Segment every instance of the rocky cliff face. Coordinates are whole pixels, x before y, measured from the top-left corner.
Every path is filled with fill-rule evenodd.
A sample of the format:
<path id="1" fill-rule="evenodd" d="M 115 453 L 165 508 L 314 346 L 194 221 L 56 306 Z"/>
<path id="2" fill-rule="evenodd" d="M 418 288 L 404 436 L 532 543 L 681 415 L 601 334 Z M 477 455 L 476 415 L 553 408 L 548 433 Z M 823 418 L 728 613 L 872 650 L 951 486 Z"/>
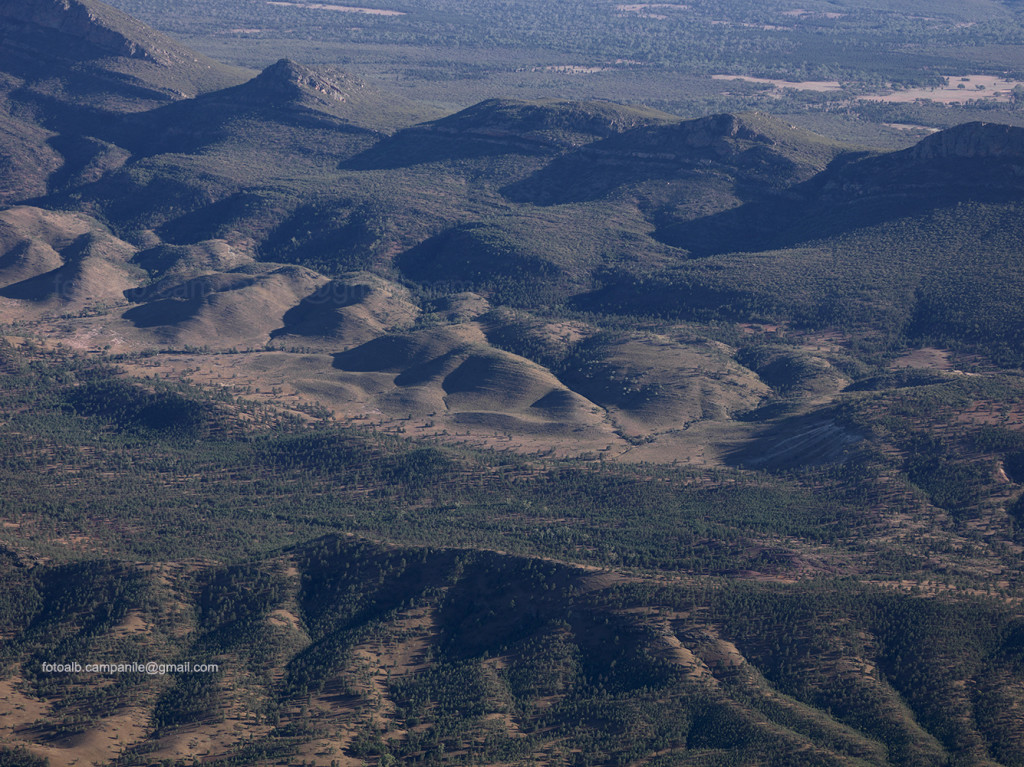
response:
<path id="1" fill-rule="evenodd" d="M 914 160 L 923 160 L 953 158 L 1011 158 L 1024 159 L 1024 128 L 1001 124 L 974 122 L 960 125 L 929 136 L 907 151 Z"/>
<path id="2" fill-rule="evenodd" d="M 709 147 L 727 139 L 735 139 L 765 143 L 773 143 L 770 138 L 758 132 L 753 130 L 735 115 L 723 113 L 681 123 L 677 128 L 683 143 L 687 146 L 695 148 Z"/>
<path id="3" fill-rule="evenodd" d="M 161 61 L 167 58 L 166 52 L 147 46 L 130 32 L 144 32 L 145 28 L 138 22 L 112 7 L 86 0 L 0 0 L 0 35 L 6 30 L 10 34 L 24 33 L 27 28 L 34 28 L 34 32 L 45 31 L 56 32 L 67 37 L 90 44 L 107 55 L 155 61 Z"/>
<path id="4" fill-rule="evenodd" d="M 927 137 L 908 149 L 879 155 L 869 155 L 831 169 L 809 183 L 805 190 L 807 198 L 821 205 L 840 205 L 858 198 L 882 197 L 929 204 L 940 197 L 948 201 L 963 198 L 1015 198 L 1019 195 L 1024 174 L 1024 128 L 1002 124 L 973 122 L 952 127 Z"/>

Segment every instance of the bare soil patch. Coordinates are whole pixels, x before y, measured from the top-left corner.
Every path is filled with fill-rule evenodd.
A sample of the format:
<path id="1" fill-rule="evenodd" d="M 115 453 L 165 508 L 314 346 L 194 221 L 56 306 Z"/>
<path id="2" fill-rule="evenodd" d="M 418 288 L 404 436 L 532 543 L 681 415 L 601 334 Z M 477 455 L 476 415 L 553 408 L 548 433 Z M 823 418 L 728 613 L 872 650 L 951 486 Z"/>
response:
<path id="1" fill-rule="evenodd" d="M 766 78 L 720 74 L 712 75 L 712 79 L 730 81 L 738 80 L 746 82 L 770 85 L 779 89 L 790 89 L 820 92 L 836 91 L 841 90 L 842 84 L 837 81 L 801 81 L 797 82 Z"/>
<path id="2" fill-rule="evenodd" d="M 288 6 L 320 10 L 327 10 L 331 11 L 393 17 L 406 15 L 406 13 L 400 11 L 338 5 L 319 3 L 295 2 L 284 0 L 268 0 L 267 4 L 275 6 Z"/>
<path id="3" fill-rule="evenodd" d="M 953 365 L 950 359 L 950 352 L 939 348 L 925 347 L 911 352 L 896 359 L 892 363 L 892 368 L 928 369 L 946 371 L 953 371 Z"/>
<path id="4" fill-rule="evenodd" d="M 990 75 L 971 75 L 963 77 L 948 76 L 944 85 L 933 88 L 914 88 L 886 93 L 861 96 L 861 100 L 891 103 L 912 103 L 919 100 L 926 100 L 946 104 L 963 104 L 969 101 L 983 100 L 1007 103 L 1011 101 L 1013 88 L 1023 83 L 1016 80 L 1011 80 Z"/>

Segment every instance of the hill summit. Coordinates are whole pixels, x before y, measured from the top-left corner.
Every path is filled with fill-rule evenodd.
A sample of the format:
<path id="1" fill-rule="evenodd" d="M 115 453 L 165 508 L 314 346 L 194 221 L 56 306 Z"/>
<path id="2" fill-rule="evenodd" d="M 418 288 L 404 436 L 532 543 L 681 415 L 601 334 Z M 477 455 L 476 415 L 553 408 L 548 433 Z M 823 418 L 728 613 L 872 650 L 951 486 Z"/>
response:
<path id="1" fill-rule="evenodd" d="M 413 122 L 428 114 L 423 108 L 404 99 L 384 94 L 355 76 L 333 68 L 314 69 L 284 58 L 267 67 L 257 76 L 240 85 L 206 96 L 207 103 L 249 110 L 278 110 L 296 115 L 314 113 L 327 115 L 343 122 L 373 130 L 386 130 Z"/>
<path id="2" fill-rule="evenodd" d="M 223 94 L 224 98 L 240 103 L 251 103 L 272 104 L 278 106 L 300 106 L 333 113 L 345 104 L 358 100 L 358 93 L 365 87 L 362 81 L 340 72 L 319 72 L 287 59 L 282 59 L 263 70 L 257 77 Z"/>
<path id="3" fill-rule="evenodd" d="M 639 126 L 674 122 L 677 118 L 655 110 L 594 101 L 526 101 L 511 99 L 489 99 L 435 122 L 430 126 L 435 132 L 466 135 L 503 136 L 531 139 L 554 146 L 575 146 L 617 134 Z"/>

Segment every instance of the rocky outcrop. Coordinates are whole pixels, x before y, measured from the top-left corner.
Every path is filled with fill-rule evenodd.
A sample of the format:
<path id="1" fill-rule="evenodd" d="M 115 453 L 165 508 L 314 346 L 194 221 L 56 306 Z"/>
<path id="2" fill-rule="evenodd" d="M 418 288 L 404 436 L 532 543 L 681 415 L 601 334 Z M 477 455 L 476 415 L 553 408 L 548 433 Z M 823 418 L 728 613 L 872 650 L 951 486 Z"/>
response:
<path id="1" fill-rule="evenodd" d="M 960 158 L 1024 158 L 1024 128 L 1001 124 L 978 122 L 970 122 L 934 134 L 926 138 L 907 151 L 914 160 L 942 159 L 955 157 Z"/>
<path id="2" fill-rule="evenodd" d="M 771 139 L 763 134 L 752 129 L 743 121 L 735 115 L 723 113 L 681 123 L 674 128 L 681 142 L 690 147 L 699 148 L 711 146 L 724 139 L 735 139 L 769 144 L 774 143 Z"/>
<path id="3" fill-rule="evenodd" d="M 265 69 L 256 77 L 244 84 L 222 94 L 223 98 L 239 104 L 262 104 L 303 106 L 328 112 L 333 112 L 352 101 L 354 95 L 366 88 L 359 79 L 337 72 L 320 72 L 296 63 L 288 59 L 282 59 Z"/>
<path id="4" fill-rule="evenodd" d="M 287 59 L 282 59 L 267 68 L 257 77 L 248 84 L 248 88 L 266 93 L 274 93 L 287 98 L 298 98 L 311 95 L 331 101 L 342 103 L 349 99 L 347 87 L 363 87 L 351 78 L 345 78 L 349 82 L 342 82 L 337 78 L 332 78 Z"/>

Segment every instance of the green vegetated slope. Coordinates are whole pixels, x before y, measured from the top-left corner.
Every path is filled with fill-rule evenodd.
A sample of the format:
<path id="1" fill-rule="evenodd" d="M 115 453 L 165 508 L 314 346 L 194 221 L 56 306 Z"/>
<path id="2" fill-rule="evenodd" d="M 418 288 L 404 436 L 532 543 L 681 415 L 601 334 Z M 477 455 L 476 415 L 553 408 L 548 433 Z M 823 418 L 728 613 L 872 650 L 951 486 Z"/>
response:
<path id="1" fill-rule="evenodd" d="M 88 0 L 42 0 L 28 3 L 6 2 L 0 8 L 0 16 L 3 20 L 3 52 L 0 62 L 7 78 L 18 78 L 22 88 L 41 104 L 49 102 L 54 106 L 70 102 L 85 110 L 118 111 L 151 107 L 156 102 L 189 97 L 239 82 L 243 73 L 199 54 L 105 3 Z"/>
<path id="2" fill-rule="evenodd" d="M 796 323 L 808 327 L 865 330 L 905 342 L 984 348 L 985 354 L 1011 365 L 1019 364 L 1021 319 L 1015 307 L 1017 263 L 1020 133 L 1006 125 L 966 124 L 928 138 L 912 149 L 886 155 L 838 159 L 828 170 L 791 189 L 786 199 L 750 203 L 709 217 L 663 223 L 657 236 L 689 250 L 692 259 L 663 273 L 630 279 L 621 273 L 608 278 L 608 286 L 589 297 L 585 304 L 629 312 L 650 311 L 678 317 Z"/>
<path id="3" fill-rule="evenodd" d="M 70 2 L 48 0 L 37 2 L 5 2 L 0 8 L 0 116 L 4 139 L 0 163 L 4 179 L 0 186 L 0 201 L 5 203 L 41 194 L 49 187 L 94 176 L 125 161 L 124 151 L 98 137 L 114 115 L 147 109 L 241 82 L 249 77 L 248 71 L 224 65 L 194 52 L 107 4 L 85 0 Z"/>

